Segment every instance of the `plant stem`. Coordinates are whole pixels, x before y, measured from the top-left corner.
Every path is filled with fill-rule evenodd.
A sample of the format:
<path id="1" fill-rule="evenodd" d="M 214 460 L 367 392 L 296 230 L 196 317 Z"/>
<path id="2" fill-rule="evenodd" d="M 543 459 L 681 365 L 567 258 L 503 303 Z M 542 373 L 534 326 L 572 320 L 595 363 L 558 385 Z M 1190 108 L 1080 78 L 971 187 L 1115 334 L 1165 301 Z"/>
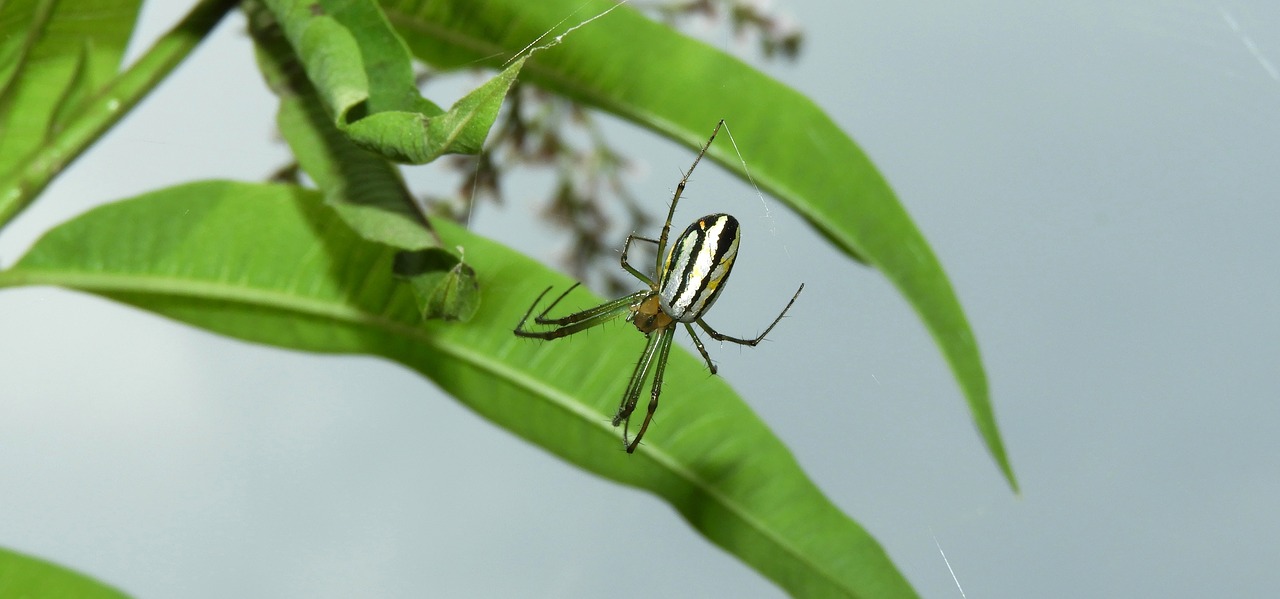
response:
<path id="1" fill-rule="evenodd" d="M 231 9 L 237 5 L 237 0 L 203 0 L 174 27 L 163 36 L 132 66 L 109 82 L 65 128 L 47 143 L 36 149 L 0 182 L 0 229 L 31 204 L 50 182 L 132 109 L 187 57 Z"/>

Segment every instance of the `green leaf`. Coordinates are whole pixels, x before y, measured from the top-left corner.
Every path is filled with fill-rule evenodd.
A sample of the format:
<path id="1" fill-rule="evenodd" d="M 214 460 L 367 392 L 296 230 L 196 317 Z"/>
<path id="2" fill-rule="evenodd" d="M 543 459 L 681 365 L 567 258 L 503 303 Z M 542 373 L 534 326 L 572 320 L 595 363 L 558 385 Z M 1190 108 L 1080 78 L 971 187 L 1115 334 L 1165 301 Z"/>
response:
<path id="1" fill-rule="evenodd" d="M 418 94 L 413 77 L 411 55 L 374 0 L 263 0 L 288 39 L 325 106 L 334 126 L 358 145 L 393 160 L 418 164 L 427 163 L 446 153 L 478 153 L 505 96 L 524 63 L 517 59 L 499 74 L 457 102 L 447 113 Z"/>
<path id="2" fill-rule="evenodd" d="M 255 3 L 246 4 L 259 63 L 268 84 L 280 99 L 277 121 L 300 166 L 325 194 L 326 201 L 348 225 L 365 239 L 405 250 L 404 256 L 418 259 L 405 262 L 403 266 L 413 272 L 396 271 L 412 286 L 423 318 L 466 321 L 472 316 L 480 299 L 474 271 L 439 247 L 440 240 L 408 191 L 397 168 L 385 159 L 359 147 L 329 121 L 316 90 L 302 73 L 302 66 L 271 14 Z"/>
<path id="3" fill-rule="evenodd" d="M 45 561 L 9 550 L 0 547 L 0 597 L 44 599 L 64 598 L 73 599 L 120 599 L 128 597 L 119 591 L 83 575 Z"/>
<path id="4" fill-rule="evenodd" d="M 0 286 L 56 285 L 94 293 L 241 339 L 304 350 L 382 355 L 421 372 L 479 414 L 572 463 L 607 478 L 652 492 L 671 504 L 694 528 L 796 596 L 912 597 L 916 596 L 871 535 L 833 506 L 801 470 L 792 455 L 720 377 L 707 377 L 702 361 L 679 349 L 672 352 L 659 420 L 634 455 L 622 452 L 619 432 L 608 424 L 645 338 L 627 326 L 609 327 L 560 343 L 517 338 L 511 331 L 534 299 L 547 285 L 561 289 L 571 282 L 530 259 L 446 222 L 437 223 L 446 244 L 462 246 L 488 294 L 470 323 L 421 322 L 409 289 L 386 275 L 396 251 L 362 239 L 321 203 L 319 194 L 293 186 L 206 182 L 169 189 L 94 210 L 47 233 L 12 269 L 0 272 Z M 601 300 L 579 289 L 563 302 L 566 309 L 587 307 Z"/>
<path id="5" fill-rule="evenodd" d="M 303 170 L 325 194 L 326 201 L 335 207 L 350 226 L 367 239 L 407 250 L 417 250 L 439 246 L 439 241 L 407 189 L 396 167 L 383 158 L 358 146 L 336 128 L 328 117 L 315 88 L 301 72 L 302 66 L 271 14 L 255 3 L 246 5 L 250 18 L 250 30 L 255 42 L 260 67 L 269 86 L 280 99 L 277 124 Z"/>
<path id="6" fill-rule="evenodd" d="M 124 73 L 115 74 L 138 8 L 137 0 L 96 0 L 92 2 L 66 2 L 16 0 L 0 3 L 0 71 L 0 229 L 26 208 L 57 175 L 127 113 L 191 52 L 227 11 L 235 5 L 237 0 L 202 0 Z"/>
<path id="7" fill-rule="evenodd" d="M 612 0 L 443 0 L 435 2 L 383 0 L 383 9 L 417 56 L 442 68 L 483 64 L 495 67 L 537 40 L 551 40 L 577 26 L 559 45 L 531 54 L 523 74 L 529 81 L 632 121 L 694 148 L 701 144 L 716 121 L 724 117 L 756 183 L 792 207 L 835 246 L 854 259 L 868 262 L 886 274 L 915 308 L 941 348 L 961 386 L 984 442 L 1014 489 L 1017 484 L 997 427 L 976 340 L 940 263 L 888 185 L 862 150 L 813 101 L 731 56 L 644 17 L 630 6 L 616 6 Z M 732 144 L 716 143 L 707 155 L 739 176 L 747 177 Z M 582 27 L 577 25 L 611 10 Z"/>
<path id="8" fill-rule="evenodd" d="M 8 170 L 49 139 L 49 131 L 55 130 L 55 113 L 63 107 L 62 119 L 67 118 L 65 97 L 83 97 L 100 88 L 117 73 L 140 6 L 140 0 L 97 0 L 93 2 L 60 2 L 29 0 L 9 0 L 0 4 L 0 46 L 0 55 L 8 60 L 0 69 L 0 173 Z"/>
<path id="9" fill-rule="evenodd" d="M 64 129 L 67 124 L 78 115 L 88 99 L 91 92 L 87 66 L 91 56 L 90 43 L 87 39 L 79 56 L 71 79 L 56 105 L 51 117 L 47 138 L 52 138 Z"/>
<path id="10" fill-rule="evenodd" d="M 440 319 L 450 321 L 469 321 L 479 308 L 480 297 L 477 275 L 473 268 L 460 259 L 441 249 L 436 248 L 415 252 L 400 252 L 396 257 L 394 268 L 397 275 L 409 281 L 415 292 L 424 319 Z"/>

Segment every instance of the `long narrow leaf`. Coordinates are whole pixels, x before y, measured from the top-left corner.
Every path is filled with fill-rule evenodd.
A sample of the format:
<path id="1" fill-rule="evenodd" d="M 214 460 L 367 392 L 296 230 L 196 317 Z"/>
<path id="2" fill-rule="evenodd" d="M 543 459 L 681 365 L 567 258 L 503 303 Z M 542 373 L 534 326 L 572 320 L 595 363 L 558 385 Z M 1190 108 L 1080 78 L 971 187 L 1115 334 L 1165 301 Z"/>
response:
<path id="1" fill-rule="evenodd" d="M 350 226 L 367 239 L 410 251 L 439 246 L 439 242 L 405 185 L 396 167 L 381 156 L 360 147 L 340 132 L 329 119 L 317 90 L 302 72 L 302 65 L 272 15 L 249 2 L 250 27 L 263 76 L 280 101 L 276 122 L 301 168 L 325 194 L 326 202 L 333 206 Z"/>
<path id="2" fill-rule="evenodd" d="M 128 597 L 119 591 L 78 573 L 27 555 L 0 548 L 0 597 L 44 599 L 59 598 L 94 599 L 123 599 Z"/>
<path id="3" fill-rule="evenodd" d="M 13 60 L 0 69 L 0 90 L 0 174 L 47 140 L 58 108 L 65 105 L 63 98 L 72 95 L 83 97 L 106 83 L 117 73 L 140 6 L 140 0 L 105 0 L 93 3 L 28 0 L 11 0 L 0 4 L 0 55 Z"/>
<path id="4" fill-rule="evenodd" d="M 458 102 L 447 113 L 418 94 L 413 77 L 410 54 L 374 0 L 263 0 L 288 39 L 325 105 L 335 127 L 361 146 L 393 160 L 423 165 L 446 153 L 475 153 L 480 150 L 505 96 L 524 63 L 518 60 Z"/>
<path id="5" fill-rule="evenodd" d="M 661 415 L 634 456 L 622 451 L 619 432 L 608 424 L 644 337 L 628 326 L 607 327 L 574 338 L 573 343 L 548 343 L 514 337 L 511 330 L 543 287 L 569 285 L 569 280 L 498 244 L 446 223 L 438 223 L 447 244 L 464 246 L 486 292 L 486 300 L 469 324 L 420 323 L 409 289 L 385 276 L 395 251 L 362 239 L 321 203 L 319 194 L 292 186 L 207 182 L 173 188 L 97 209 L 48 232 L 11 270 L 0 272 L 0 286 L 56 285 L 95 293 L 207 329 L 247 340 L 312 351 L 384 355 L 424 374 L 476 412 L 553 453 L 601 476 L 648 490 L 665 499 L 701 533 L 797 596 L 914 597 L 914 593 L 870 534 L 835 508 L 803 473 L 787 449 L 720 377 L 708 377 L 700 361 L 682 350 L 672 351 Z M 591 306 L 600 300 L 580 290 L 565 300 L 566 308 Z"/>
<path id="6" fill-rule="evenodd" d="M 0 44 L 0 53 L 25 62 L 8 73 L 0 67 L 0 77 L 13 76 L 0 95 L 0 229 L 26 208 L 59 173 L 124 116 L 200 43 L 204 37 L 235 4 L 237 0 L 202 0 L 125 72 L 114 75 L 137 8 L 137 2 L 105 0 L 99 3 L 67 2 L 40 2 L 34 11 L 31 0 L 0 2 L 0 40 L 25 39 L 24 44 Z"/>
<path id="7" fill-rule="evenodd" d="M 1016 481 L 997 427 L 977 343 L 942 266 L 881 175 L 860 148 L 811 100 L 721 51 L 676 32 L 610 0 L 439 0 L 383 0 L 384 10 L 420 59 L 444 67 L 484 64 L 496 67 L 540 39 L 542 45 L 573 28 L 560 44 L 529 56 L 523 77 L 555 91 L 633 121 L 692 147 L 704 141 L 708 127 L 725 117 L 757 183 L 789 205 L 845 254 L 881 269 L 913 305 L 940 346 L 962 388 L 983 440 L 1012 487 Z M 745 178 L 745 172 L 731 146 L 716 144 L 707 155 Z"/>
<path id="8" fill-rule="evenodd" d="M 397 273 L 412 284 L 423 317 L 465 321 L 471 317 L 479 300 L 479 291 L 471 269 L 441 247 L 439 238 L 405 186 L 398 169 L 384 158 L 357 145 L 329 121 L 316 89 L 302 72 L 302 66 L 271 14 L 249 3 L 248 10 L 259 64 L 269 85 L 280 99 L 277 121 L 300 166 L 325 194 L 326 201 L 352 229 L 366 239 L 413 252 L 397 262 Z"/>

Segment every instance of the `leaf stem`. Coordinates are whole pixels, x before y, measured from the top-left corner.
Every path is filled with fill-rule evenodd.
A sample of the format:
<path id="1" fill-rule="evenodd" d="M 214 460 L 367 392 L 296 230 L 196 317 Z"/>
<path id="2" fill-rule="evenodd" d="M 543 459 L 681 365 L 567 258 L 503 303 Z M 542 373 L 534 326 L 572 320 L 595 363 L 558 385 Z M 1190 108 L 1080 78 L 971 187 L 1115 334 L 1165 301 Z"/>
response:
<path id="1" fill-rule="evenodd" d="M 182 20 L 163 36 L 135 63 L 100 90 L 81 113 L 67 123 L 66 127 L 47 143 L 36 149 L 0 180 L 0 229 L 31 204 L 50 182 L 123 117 L 127 114 L 175 68 L 181 63 L 236 4 L 237 0 L 202 0 Z"/>

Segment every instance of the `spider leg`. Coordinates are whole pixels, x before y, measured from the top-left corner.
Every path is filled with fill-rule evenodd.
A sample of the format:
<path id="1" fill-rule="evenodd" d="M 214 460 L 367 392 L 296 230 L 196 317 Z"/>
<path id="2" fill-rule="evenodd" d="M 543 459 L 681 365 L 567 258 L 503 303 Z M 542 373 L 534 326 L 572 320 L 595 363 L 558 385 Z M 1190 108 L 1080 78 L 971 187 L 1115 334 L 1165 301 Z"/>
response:
<path id="1" fill-rule="evenodd" d="M 710 137 L 701 149 L 688 171 L 684 173 L 682 179 L 678 184 L 672 199 L 666 221 L 661 232 L 658 244 L 658 254 L 655 264 L 654 273 L 661 273 L 663 253 L 666 248 L 671 224 L 677 204 L 692 173 L 703 157 L 724 123 L 722 118 L 714 128 Z"/>
<path id="2" fill-rule="evenodd" d="M 545 317 L 550 311 L 572 291 L 582 284 L 580 282 L 576 282 L 563 292 L 541 312 L 535 317 L 535 321 L 539 324 L 556 324 Z M 548 287 L 535 300 L 531 306 L 529 312 L 532 312 L 533 309 L 540 301 L 553 287 Z M 526 320 L 528 315 L 526 314 Z"/>
<path id="3" fill-rule="evenodd" d="M 650 288 L 656 288 L 656 284 L 647 276 L 629 264 L 627 257 L 632 240 L 641 240 L 656 244 L 659 242 L 652 239 L 632 234 L 627 237 L 621 256 L 621 266 L 635 277 L 650 286 Z"/>
<path id="4" fill-rule="evenodd" d="M 621 304 L 628 307 L 633 303 L 638 302 L 648 291 L 637 292 L 605 303 L 595 307 L 584 310 L 560 318 L 547 318 L 546 314 L 569 292 L 565 292 L 554 302 L 540 313 L 535 319 L 536 323 L 542 325 L 572 325 L 585 319 L 593 317 L 603 313 L 615 311 Z"/>
<path id="5" fill-rule="evenodd" d="M 696 321 L 707 334 L 718 341 L 726 341 L 734 343 L 753 347 L 759 344 L 765 337 L 780 321 L 789 309 L 794 303 L 805 286 L 802 283 L 799 288 L 788 303 L 774 321 L 757 337 L 753 339 L 746 339 L 738 338 L 722 334 L 716 331 L 701 318 Z"/>
<path id="6" fill-rule="evenodd" d="M 674 328 L 666 328 L 659 333 L 660 338 L 654 377 L 651 392 L 651 399 L 644 420 L 634 439 L 626 447 L 627 453 L 633 453 L 644 435 L 657 409 L 666 366 L 674 336 Z M 624 430 L 624 443 L 625 441 L 625 428 Z"/>
<path id="7" fill-rule="evenodd" d="M 529 309 L 513 331 L 517 336 L 549 340 L 567 336 L 595 326 L 629 312 L 632 305 L 651 291 L 641 291 L 606 303 L 598 306 L 559 318 L 545 318 L 545 314 L 569 292 L 564 293 L 535 319 L 536 323 L 542 325 L 555 325 L 553 329 L 545 331 L 535 331 L 525 328 L 528 319 L 537 304 L 550 288 L 543 292 Z"/>
<path id="8" fill-rule="evenodd" d="M 549 286 L 541 292 L 523 316 L 517 326 L 514 330 L 515 334 L 520 335 L 529 317 L 538 304 L 552 288 Z M 569 290 L 573 290 L 571 286 Z M 564 295 L 560 295 L 561 299 Z M 555 301 L 559 302 L 559 298 Z M 554 301 L 552 305 L 556 304 Z M 541 318 L 542 314 L 538 316 Z"/>
<path id="9" fill-rule="evenodd" d="M 696 347 L 706 363 L 711 374 L 713 375 L 717 374 L 717 368 L 711 359 L 702 342 L 695 332 L 691 324 L 685 322 L 685 326 Z"/>
<path id="10" fill-rule="evenodd" d="M 612 426 L 618 426 L 624 423 L 624 443 L 627 442 L 627 428 L 629 424 L 629 419 L 635 408 L 642 388 L 647 377 L 660 341 L 664 331 L 648 334 L 645 348 L 638 361 L 621 400 L 617 411 L 612 420 Z"/>

